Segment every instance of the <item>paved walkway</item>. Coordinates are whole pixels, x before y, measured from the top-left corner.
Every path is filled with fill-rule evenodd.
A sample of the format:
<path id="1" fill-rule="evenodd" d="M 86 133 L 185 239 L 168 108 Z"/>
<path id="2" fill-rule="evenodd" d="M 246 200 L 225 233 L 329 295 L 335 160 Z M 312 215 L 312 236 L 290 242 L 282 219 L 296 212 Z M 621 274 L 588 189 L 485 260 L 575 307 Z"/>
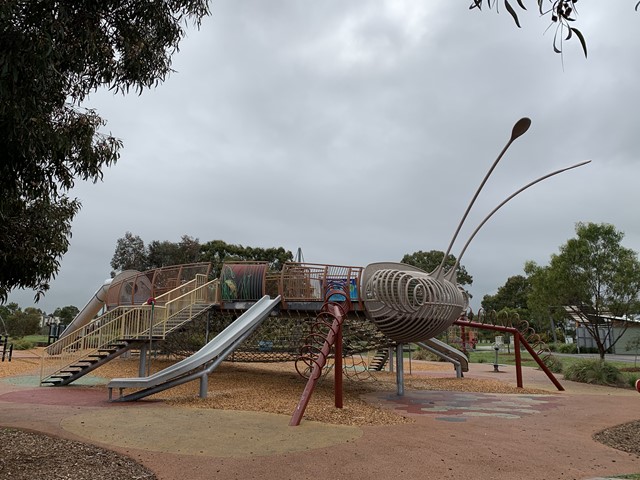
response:
<path id="1" fill-rule="evenodd" d="M 547 389 L 547 395 L 506 395 L 446 392 L 408 391 L 400 398 L 393 391 L 368 395 L 366 400 L 412 417 L 415 423 L 392 426 L 353 427 L 322 424 L 303 420 L 301 427 L 288 427 L 289 417 L 265 413 L 223 411 L 170 407 L 159 401 L 146 401 L 127 404 L 108 403 L 106 389 L 75 386 L 60 388 L 38 388 L 28 378 L 0 380 L 0 425 L 34 430 L 95 444 L 127 454 L 148 466 L 162 479 L 315 479 L 319 477 L 354 480 L 378 478 L 491 479 L 583 479 L 640 472 L 640 458 L 602 445 L 591 438 L 598 430 L 640 418 L 640 395 L 633 391 L 590 386 L 562 381 L 567 391 L 558 393 L 541 371 L 524 368 L 524 386 Z M 514 367 L 502 367 L 504 373 L 494 373 L 490 364 L 473 364 L 467 377 L 496 378 L 515 385 Z M 448 373 L 436 372 L 439 377 Z"/>

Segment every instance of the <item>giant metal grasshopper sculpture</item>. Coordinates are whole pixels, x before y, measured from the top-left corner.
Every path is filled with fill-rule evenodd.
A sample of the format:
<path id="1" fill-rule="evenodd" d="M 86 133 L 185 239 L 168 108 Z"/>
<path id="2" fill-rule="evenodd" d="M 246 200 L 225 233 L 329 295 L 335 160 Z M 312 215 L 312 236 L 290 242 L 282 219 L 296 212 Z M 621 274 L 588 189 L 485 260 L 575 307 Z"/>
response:
<path id="1" fill-rule="evenodd" d="M 398 343 L 420 342 L 436 336 L 452 325 L 469 306 L 468 294 L 456 283 L 456 270 L 467 248 L 482 226 L 505 204 L 524 190 L 550 177 L 586 164 L 591 161 L 585 161 L 547 174 L 529 183 L 509 196 L 489 213 L 473 232 L 464 245 L 453 267 L 445 272 L 445 262 L 471 209 L 487 180 L 512 143 L 529 129 L 532 120 L 525 117 L 515 123 L 509 140 L 494 162 L 476 191 L 458 225 L 441 263 L 433 272 L 429 273 L 408 265 L 399 263 L 376 263 L 368 265 L 363 272 L 362 281 L 363 298 L 368 316 L 384 334 Z"/>

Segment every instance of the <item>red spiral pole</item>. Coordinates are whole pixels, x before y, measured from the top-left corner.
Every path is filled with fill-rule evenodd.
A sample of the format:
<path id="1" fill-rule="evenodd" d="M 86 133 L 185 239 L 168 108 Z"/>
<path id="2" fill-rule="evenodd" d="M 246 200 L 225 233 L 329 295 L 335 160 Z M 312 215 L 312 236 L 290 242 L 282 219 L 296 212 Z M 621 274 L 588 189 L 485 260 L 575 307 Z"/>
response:
<path id="1" fill-rule="evenodd" d="M 312 370 L 304 390 L 289 423 L 289 426 L 298 426 L 300 423 L 315 387 L 322 374 L 322 370 L 326 364 L 327 359 L 331 351 L 332 346 L 335 346 L 334 388 L 335 404 L 336 408 L 342 408 L 343 404 L 342 379 L 342 324 L 344 320 L 345 312 L 341 305 L 333 302 L 326 302 L 319 316 L 330 316 L 334 319 L 321 349 L 317 357 L 312 360 Z M 328 299 L 332 294 L 341 292 L 332 291 L 327 294 Z"/>

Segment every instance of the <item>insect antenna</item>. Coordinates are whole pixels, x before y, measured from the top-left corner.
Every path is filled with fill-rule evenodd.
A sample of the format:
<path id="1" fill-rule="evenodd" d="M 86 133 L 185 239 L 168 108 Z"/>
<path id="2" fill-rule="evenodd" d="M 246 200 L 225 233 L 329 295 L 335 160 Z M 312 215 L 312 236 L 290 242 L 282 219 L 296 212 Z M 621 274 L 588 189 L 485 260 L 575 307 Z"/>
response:
<path id="1" fill-rule="evenodd" d="M 476 191 L 469 204 L 458 225 L 440 264 L 431 274 L 433 276 L 441 279 L 444 275 L 444 268 L 446 260 L 468 215 L 480 192 L 495 168 L 513 142 L 527 131 L 531 125 L 531 121 L 528 117 L 523 117 L 515 123 L 512 129 L 511 135 L 508 141 L 490 168 Z M 449 274 L 452 278 L 451 271 L 455 272 L 456 267 L 459 263 L 459 258 L 453 269 L 449 270 Z"/>
<path id="2" fill-rule="evenodd" d="M 455 272 L 467 248 L 475 236 L 485 223 L 504 205 L 520 193 L 532 186 L 550 177 L 561 173 L 587 164 L 592 161 L 588 160 L 555 171 L 547 174 L 529 183 L 516 191 L 504 200 L 490 212 L 476 228 L 470 236 L 461 251 L 454 265 L 451 270 L 449 270 L 445 276 L 446 279 L 452 281 L 455 275 Z"/>

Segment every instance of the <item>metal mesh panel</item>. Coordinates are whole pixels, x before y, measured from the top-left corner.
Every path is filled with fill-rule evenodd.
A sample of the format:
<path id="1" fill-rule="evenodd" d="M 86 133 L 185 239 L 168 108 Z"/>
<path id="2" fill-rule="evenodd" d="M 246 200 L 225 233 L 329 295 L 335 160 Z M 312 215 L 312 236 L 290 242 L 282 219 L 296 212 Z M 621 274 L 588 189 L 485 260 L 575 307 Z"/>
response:
<path id="1" fill-rule="evenodd" d="M 139 305 L 144 303 L 151 297 L 158 297 L 170 291 L 195 279 L 197 275 L 208 276 L 211 269 L 211 263 L 197 263 L 164 267 L 143 272 L 130 271 L 125 273 L 124 278 L 116 277 L 110 287 L 106 297 L 106 305 L 110 309 L 120 305 Z"/>

